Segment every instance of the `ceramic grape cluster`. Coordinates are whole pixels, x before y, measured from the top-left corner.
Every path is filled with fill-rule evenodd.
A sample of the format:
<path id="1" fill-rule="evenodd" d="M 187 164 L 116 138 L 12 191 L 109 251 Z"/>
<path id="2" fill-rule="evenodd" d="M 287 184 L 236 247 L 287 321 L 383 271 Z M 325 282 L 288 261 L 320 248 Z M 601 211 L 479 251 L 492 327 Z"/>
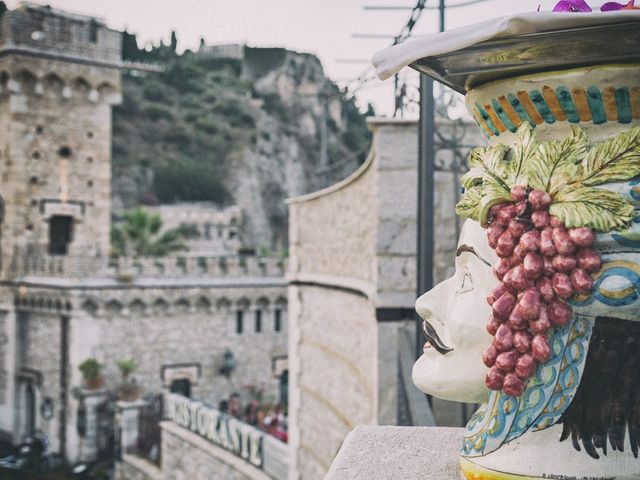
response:
<path id="1" fill-rule="evenodd" d="M 503 390 L 507 395 L 518 396 L 523 392 L 526 380 L 535 373 L 537 362 L 542 363 L 550 359 L 551 349 L 546 333 L 554 326 L 564 326 L 570 321 L 572 310 L 567 301 L 576 293 L 590 293 L 594 284 L 589 274 L 597 272 L 601 265 L 600 255 L 591 248 L 594 237 L 591 228 L 581 227 L 567 230 L 557 218 L 547 212 L 552 200 L 548 193 L 538 190 L 529 191 L 525 186 L 517 185 L 510 190 L 513 201 L 494 205 L 489 212 L 488 242 L 501 259 L 493 271 L 500 282 L 487 299 L 493 310 L 486 329 L 495 338 L 483 355 L 483 361 L 490 369 L 486 378 L 486 386 L 492 390 Z"/>
<path id="2" fill-rule="evenodd" d="M 493 309 L 486 328 L 494 339 L 484 352 L 483 361 L 489 369 L 485 381 L 490 390 L 502 390 L 507 396 L 518 397 L 523 393 L 528 379 L 535 374 L 537 366 L 547 361 L 552 355 L 548 335 L 551 328 L 566 326 L 572 319 L 572 308 L 568 302 L 576 295 L 590 295 L 593 288 L 592 274 L 599 272 L 602 262 L 599 254 L 593 247 L 595 233 L 628 228 L 634 216 L 634 207 L 618 193 L 596 186 L 630 179 L 640 174 L 640 126 L 605 142 L 592 145 L 581 128 L 575 126 L 567 139 L 541 143 L 528 123 L 518 129 L 515 146 L 509 147 L 504 145 L 475 149 L 469 158 L 470 170 L 462 179 L 463 198 L 456 208 L 458 214 L 478 221 L 487 228 L 488 243 L 500 259 L 494 267 L 494 274 L 500 283 L 486 298 Z"/>

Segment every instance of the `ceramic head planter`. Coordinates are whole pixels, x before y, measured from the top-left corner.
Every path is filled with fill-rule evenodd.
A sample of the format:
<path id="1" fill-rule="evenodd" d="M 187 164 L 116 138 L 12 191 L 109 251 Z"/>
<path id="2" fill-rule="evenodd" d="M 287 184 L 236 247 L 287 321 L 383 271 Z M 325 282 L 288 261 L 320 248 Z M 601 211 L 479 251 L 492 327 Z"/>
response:
<path id="1" fill-rule="evenodd" d="M 466 105 L 488 138 L 490 146 L 473 150 L 469 160 L 470 171 L 462 180 L 463 194 L 456 213 L 466 218 L 458 245 L 455 275 L 418 299 L 416 308 L 424 320 L 426 341 L 423 356 L 414 365 L 413 382 L 426 393 L 451 400 L 482 404 L 467 426 L 461 448 L 461 468 L 465 479 L 479 480 L 551 478 L 576 479 L 640 479 L 640 260 L 640 57 L 637 64 L 592 66 L 503 77 L 475 83 L 467 77 Z M 515 65 L 503 59 L 513 53 L 507 49 L 497 64 Z M 433 74 L 452 81 L 445 72 Z"/>

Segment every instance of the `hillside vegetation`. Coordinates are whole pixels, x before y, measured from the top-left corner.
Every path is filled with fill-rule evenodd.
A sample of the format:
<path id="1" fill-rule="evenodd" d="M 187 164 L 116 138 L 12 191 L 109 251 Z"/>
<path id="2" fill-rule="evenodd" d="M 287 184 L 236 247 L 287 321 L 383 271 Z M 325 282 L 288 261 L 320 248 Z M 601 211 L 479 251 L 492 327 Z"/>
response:
<path id="1" fill-rule="evenodd" d="M 200 52 L 187 52 L 177 56 L 175 35 L 170 46 L 159 46 L 149 52 L 138 49 L 125 32 L 124 59 L 158 63 L 164 70 L 158 73 L 125 72 L 123 79 L 123 103 L 114 110 L 113 129 L 114 205 L 117 213 L 140 204 L 168 203 L 191 201 L 212 201 L 219 205 L 240 204 L 245 214 L 245 246 L 253 248 L 284 248 L 286 244 L 286 198 L 312 191 L 342 178 L 355 169 L 365 158 L 371 140 L 364 117 L 351 100 L 346 99 L 332 82 L 325 77 L 319 60 L 314 56 L 285 50 L 236 47 L 240 58 L 230 58 L 213 48 L 202 47 Z M 322 166 L 320 157 L 324 138 L 326 158 Z"/>

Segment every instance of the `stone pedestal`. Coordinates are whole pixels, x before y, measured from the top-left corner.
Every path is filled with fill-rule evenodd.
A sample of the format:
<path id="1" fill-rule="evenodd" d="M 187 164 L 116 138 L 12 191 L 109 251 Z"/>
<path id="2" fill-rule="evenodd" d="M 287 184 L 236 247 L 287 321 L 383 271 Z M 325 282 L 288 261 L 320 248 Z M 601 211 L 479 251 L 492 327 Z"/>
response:
<path id="1" fill-rule="evenodd" d="M 99 441 L 98 437 L 101 433 L 98 428 L 98 416 L 97 411 L 100 405 L 107 400 L 109 393 L 106 389 L 91 390 L 81 389 L 77 389 L 76 398 L 78 402 L 71 433 L 77 437 L 77 441 L 74 442 L 72 437 L 70 443 L 71 447 L 68 452 L 69 458 L 78 461 L 83 461 L 88 462 L 93 461 L 97 458 Z M 76 445 L 76 449 L 72 448 Z"/>
<path id="2" fill-rule="evenodd" d="M 324 480 L 388 480 L 392 479 L 413 480 L 460 480 L 458 463 L 459 449 L 463 433 L 463 428 L 413 427 L 390 427 L 362 426 L 354 429 L 346 438 L 327 475 Z"/>
<path id="3" fill-rule="evenodd" d="M 140 409 L 148 404 L 140 400 L 133 402 L 117 401 L 118 415 L 118 424 L 120 428 L 120 448 L 123 453 L 132 452 L 136 450 L 139 433 L 139 419 Z"/>

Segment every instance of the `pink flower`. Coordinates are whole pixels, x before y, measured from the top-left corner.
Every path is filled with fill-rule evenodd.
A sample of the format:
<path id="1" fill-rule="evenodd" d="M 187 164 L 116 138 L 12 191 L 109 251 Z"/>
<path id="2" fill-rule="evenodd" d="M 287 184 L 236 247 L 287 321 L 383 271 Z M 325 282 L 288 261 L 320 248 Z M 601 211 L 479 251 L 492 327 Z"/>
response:
<path id="1" fill-rule="evenodd" d="M 553 12 L 592 12 L 592 10 L 586 2 L 585 0 L 562 0 L 554 7 Z"/>
<path id="2" fill-rule="evenodd" d="M 627 10 L 631 10 L 640 9 L 640 7 L 634 7 L 635 0 L 630 0 L 626 5 L 616 2 L 610 2 L 606 3 L 601 7 L 601 11 L 606 12 L 606 11 Z"/>

